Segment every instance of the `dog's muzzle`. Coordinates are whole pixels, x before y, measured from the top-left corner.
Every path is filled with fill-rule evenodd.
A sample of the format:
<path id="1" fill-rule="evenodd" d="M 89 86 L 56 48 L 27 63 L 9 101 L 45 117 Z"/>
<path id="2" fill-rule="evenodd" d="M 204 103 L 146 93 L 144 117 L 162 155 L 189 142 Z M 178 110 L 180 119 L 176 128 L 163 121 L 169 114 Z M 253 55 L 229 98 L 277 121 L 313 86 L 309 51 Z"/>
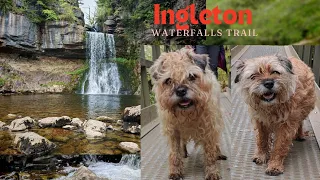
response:
<path id="1" fill-rule="evenodd" d="M 187 94 L 188 88 L 185 86 L 178 86 L 180 87 L 176 88 L 175 92 L 178 97 L 183 97 Z"/>
<path id="2" fill-rule="evenodd" d="M 177 87 L 175 91 L 176 95 L 177 96 L 179 97 L 178 106 L 179 107 L 184 109 L 188 108 L 193 105 L 193 101 L 187 97 L 188 89 L 189 88 L 183 85 L 182 85 L 178 87 Z"/>
<path id="3" fill-rule="evenodd" d="M 274 86 L 275 83 L 273 79 L 267 79 L 262 82 L 264 87 L 269 90 L 265 92 L 261 97 L 262 100 L 268 102 L 270 102 L 275 99 L 276 95 L 276 93 L 272 90 Z"/>

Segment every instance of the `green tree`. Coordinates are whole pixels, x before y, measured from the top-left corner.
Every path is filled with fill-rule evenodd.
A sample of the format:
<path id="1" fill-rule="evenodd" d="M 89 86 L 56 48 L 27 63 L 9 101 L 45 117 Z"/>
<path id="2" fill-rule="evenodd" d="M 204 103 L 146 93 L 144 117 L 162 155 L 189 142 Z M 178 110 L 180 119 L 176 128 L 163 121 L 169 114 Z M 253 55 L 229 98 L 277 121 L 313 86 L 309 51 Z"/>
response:
<path id="1" fill-rule="evenodd" d="M 7 14 L 8 12 L 12 10 L 13 6 L 13 0 L 1 0 L 0 3 L 0 10 L 3 14 Z"/>

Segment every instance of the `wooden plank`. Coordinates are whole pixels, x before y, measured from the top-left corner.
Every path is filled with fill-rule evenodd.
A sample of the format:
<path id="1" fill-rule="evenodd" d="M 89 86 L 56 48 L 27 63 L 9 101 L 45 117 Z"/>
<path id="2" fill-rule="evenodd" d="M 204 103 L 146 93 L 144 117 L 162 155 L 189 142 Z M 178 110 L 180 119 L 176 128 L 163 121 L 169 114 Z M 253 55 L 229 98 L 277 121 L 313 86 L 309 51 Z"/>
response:
<path id="1" fill-rule="evenodd" d="M 152 45 L 152 59 L 154 62 L 157 58 L 158 60 L 158 56 L 159 57 L 161 52 L 160 51 L 160 46 L 158 45 Z"/>
<path id="2" fill-rule="evenodd" d="M 145 107 L 146 107 L 150 105 L 150 94 L 148 81 L 147 76 L 147 68 L 145 67 L 141 67 L 141 78 L 142 94 L 143 97 L 142 100 L 143 101 L 141 105 L 143 109 Z"/>
<path id="3" fill-rule="evenodd" d="M 311 45 L 305 45 L 304 50 L 303 56 L 302 60 L 308 65 L 311 66 Z"/>
<path id="4" fill-rule="evenodd" d="M 320 77 L 320 46 L 315 46 L 315 51 L 313 61 L 313 65 L 312 69 L 314 74 L 315 74 L 316 83 L 319 85 L 320 81 L 319 83 Z"/>
<path id="5" fill-rule="evenodd" d="M 297 46 L 297 52 L 300 58 L 301 60 L 303 56 L 303 46 Z"/>
<path id="6" fill-rule="evenodd" d="M 285 48 L 285 50 L 287 57 L 292 57 L 292 56 L 296 58 L 299 58 L 299 56 L 296 51 L 295 48 L 296 50 L 295 46 L 290 45 L 288 46 L 283 47 Z"/>
<path id="7" fill-rule="evenodd" d="M 236 61 L 240 59 L 243 54 L 247 51 L 250 46 L 248 45 L 246 46 L 239 46 L 239 48 L 236 48 L 236 47 L 232 49 L 231 50 L 231 67 L 233 67 L 233 66 L 236 62 Z"/>
<path id="8" fill-rule="evenodd" d="M 145 50 L 144 45 L 141 45 L 140 48 L 140 58 L 141 58 L 145 59 Z"/>
<path id="9" fill-rule="evenodd" d="M 310 116 L 308 116 L 314 132 L 314 134 L 318 143 L 319 146 L 320 144 L 320 118 L 319 120 L 320 113 L 319 108 L 320 110 L 320 101 L 318 98 L 316 102 L 316 106 L 315 109 L 308 115 Z M 320 90 L 318 85 L 316 84 L 315 83 L 316 89 L 316 96 L 319 97 L 320 97 Z"/>
<path id="10" fill-rule="evenodd" d="M 147 76 L 147 68 L 146 66 L 142 66 L 142 64 L 147 64 L 145 60 L 145 56 L 144 45 L 142 45 L 141 48 L 140 52 L 141 74 L 141 90 L 142 88 L 141 97 L 141 104 L 142 108 L 150 105 L 150 97 L 149 86 Z"/>
<path id="11" fill-rule="evenodd" d="M 142 59 L 141 57 L 140 62 L 141 66 L 143 66 L 147 68 L 150 68 L 153 64 L 155 62 L 146 59 Z"/>
<path id="12" fill-rule="evenodd" d="M 155 105 L 154 104 L 149 106 L 148 106 L 142 109 L 141 112 L 141 125 L 142 127 L 149 123 L 153 120 L 157 118 L 157 109 Z"/>

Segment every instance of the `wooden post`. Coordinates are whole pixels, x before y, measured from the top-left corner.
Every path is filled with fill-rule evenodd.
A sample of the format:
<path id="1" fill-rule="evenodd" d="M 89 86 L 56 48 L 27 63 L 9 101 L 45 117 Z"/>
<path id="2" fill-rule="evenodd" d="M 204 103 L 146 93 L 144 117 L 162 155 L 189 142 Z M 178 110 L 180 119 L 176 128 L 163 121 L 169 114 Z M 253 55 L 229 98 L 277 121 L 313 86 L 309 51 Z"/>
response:
<path id="1" fill-rule="evenodd" d="M 147 67 L 143 66 L 141 66 L 141 92 L 142 90 L 141 97 L 141 104 L 142 108 L 146 107 L 150 105 L 150 94 L 148 81 L 147 76 Z M 142 44 L 140 54 L 140 58 L 145 59 L 145 56 L 144 47 Z"/>
<path id="2" fill-rule="evenodd" d="M 160 55 L 160 46 L 158 45 L 152 45 L 152 60 L 155 61 Z"/>
<path id="3" fill-rule="evenodd" d="M 319 46 L 315 46 L 315 51 L 313 59 L 313 67 L 312 69 L 315 76 L 315 80 L 318 85 L 319 85 L 320 81 L 319 82 L 320 78 L 320 46 L 318 45 Z"/>
<path id="4" fill-rule="evenodd" d="M 311 45 L 305 45 L 304 50 L 303 56 L 302 59 L 308 66 L 311 66 Z"/>
<path id="5" fill-rule="evenodd" d="M 298 54 L 300 59 L 303 59 L 303 46 L 299 45 L 298 47 L 297 45 L 297 52 Z"/>

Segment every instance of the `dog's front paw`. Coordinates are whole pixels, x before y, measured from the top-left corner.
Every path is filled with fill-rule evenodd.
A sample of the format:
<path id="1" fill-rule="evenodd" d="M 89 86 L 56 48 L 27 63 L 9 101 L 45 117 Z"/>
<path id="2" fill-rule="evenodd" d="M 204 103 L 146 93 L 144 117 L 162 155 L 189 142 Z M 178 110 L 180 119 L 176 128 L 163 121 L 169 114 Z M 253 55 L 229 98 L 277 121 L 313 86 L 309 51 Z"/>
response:
<path id="1" fill-rule="evenodd" d="M 221 179 L 221 175 L 220 177 L 219 173 L 210 173 L 206 175 L 205 180 L 217 180 Z"/>
<path id="2" fill-rule="evenodd" d="M 268 156 L 265 154 L 261 154 L 257 155 L 254 155 L 253 159 L 253 163 L 254 162 L 258 165 L 260 165 L 264 163 L 267 163 L 268 159 Z"/>
<path id="3" fill-rule="evenodd" d="M 294 139 L 297 141 L 301 142 L 307 140 L 302 136 L 298 136 Z"/>
<path id="4" fill-rule="evenodd" d="M 172 180 L 182 180 L 183 179 L 183 175 L 181 174 L 177 174 L 173 173 L 169 175 L 169 179 Z"/>
<path id="5" fill-rule="evenodd" d="M 219 155 L 217 159 L 220 160 L 227 160 L 227 156 L 220 154 L 222 155 Z"/>
<path id="6" fill-rule="evenodd" d="M 284 170 L 283 166 L 268 166 L 268 167 L 265 172 L 267 174 L 271 176 L 277 176 L 283 173 L 284 171 Z"/>

